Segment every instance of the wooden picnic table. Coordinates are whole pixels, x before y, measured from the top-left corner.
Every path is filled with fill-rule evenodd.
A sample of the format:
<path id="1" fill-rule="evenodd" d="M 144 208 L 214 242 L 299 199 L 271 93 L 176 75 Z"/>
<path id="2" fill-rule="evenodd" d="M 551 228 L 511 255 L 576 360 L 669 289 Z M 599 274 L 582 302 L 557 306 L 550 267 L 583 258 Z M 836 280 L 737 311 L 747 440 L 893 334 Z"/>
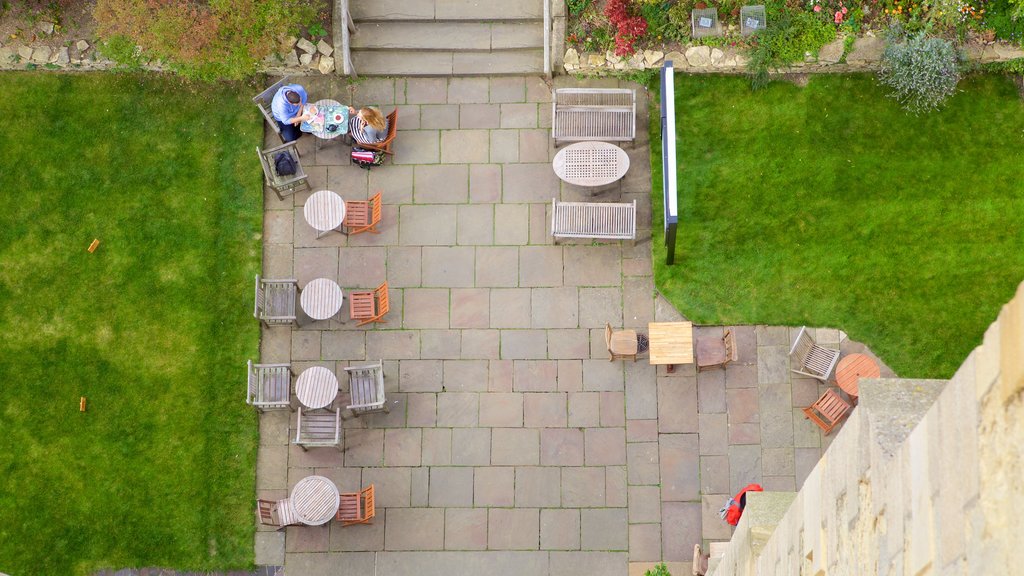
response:
<path id="1" fill-rule="evenodd" d="M 329 278 L 319 278 L 311 281 L 303 288 L 300 297 L 300 305 L 305 313 L 315 320 L 326 320 L 337 314 L 342 307 L 344 295 L 342 290 L 338 284 Z"/>
<path id="2" fill-rule="evenodd" d="M 840 360 L 836 368 L 836 381 L 839 387 L 852 398 L 856 398 L 859 393 L 859 378 L 878 378 L 880 374 L 880 367 L 870 356 L 860 353 L 854 353 L 846 356 Z"/>
<path id="3" fill-rule="evenodd" d="M 296 516 L 301 523 L 312 526 L 323 525 L 335 517 L 340 506 L 339 491 L 332 481 L 326 477 L 314 475 L 306 477 L 299 481 L 291 491 L 290 498 Z"/>
<path id="4" fill-rule="evenodd" d="M 650 322 L 648 328 L 650 365 L 669 365 L 670 372 L 676 364 L 693 364 L 694 358 L 692 322 Z"/>
<path id="5" fill-rule="evenodd" d="M 332 371 L 322 366 L 312 366 L 303 371 L 296 380 L 295 388 L 296 396 L 302 405 L 312 409 L 324 408 L 330 405 L 336 397 L 338 392 L 338 379 Z"/>

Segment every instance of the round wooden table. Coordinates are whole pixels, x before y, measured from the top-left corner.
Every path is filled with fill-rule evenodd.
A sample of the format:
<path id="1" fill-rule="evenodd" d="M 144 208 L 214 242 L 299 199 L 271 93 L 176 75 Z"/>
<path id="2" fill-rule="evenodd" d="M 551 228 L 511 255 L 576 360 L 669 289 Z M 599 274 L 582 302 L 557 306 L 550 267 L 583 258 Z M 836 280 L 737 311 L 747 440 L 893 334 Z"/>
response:
<path id="1" fill-rule="evenodd" d="M 855 353 L 844 357 L 839 362 L 836 369 L 836 380 L 839 387 L 851 397 L 858 397 L 859 378 L 878 378 L 880 374 L 880 367 L 871 357 L 865 354 Z"/>
<path id="2" fill-rule="evenodd" d="M 338 229 L 344 221 L 346 210 L 345 203 L 341 196 L 331 190 L 321 190 L 312 194 L 304 204 L 303 213 L 306 220 L 318 233 L 318 238 L 327 232 Z"/>
<path id="3" fill-rule="evenodd" d="M 301 523 L 312 526 L 323 525 L 335 517 L 340 506 L 339 491 L 332 481 L 325 477 L 315 475 L 304 478 L 298 482 L 291 492 L 290 497 L 296 516 Z"/>
<path id="4" fill-rule="evenodd" d="M 311 318 L 315 320 L 326 320 L 337 314 L 341 309 L 343 301 L 343 292 L 336 282 L 327 278 L 319 278 L 311 281 L 303 288 L 300 297 L 300 305 L 304 312 Z"/>
<path id="5" fill-rule="evenodd" d="M 552 162 L 553 170 L 560 179 L 570 184 L 588 187 L 595 187 L 610 184 L 622 178 L 628 170 L 630 163 L 628 155 L 619 147 L 611 143 L 595 141 L 587 141 L 570 145 L 558 151 Z"/>
<path id="6" fill-rule="evenodd" d="M 306 407 L 312 409 L 324 408 L 330 405 L 336 397 L 338 392 L 338 380 L 334 373 L 325 367 L 313 366 L 303 371 L 298 377 L 295 385 L 296 395 L 301 404 Z"/>

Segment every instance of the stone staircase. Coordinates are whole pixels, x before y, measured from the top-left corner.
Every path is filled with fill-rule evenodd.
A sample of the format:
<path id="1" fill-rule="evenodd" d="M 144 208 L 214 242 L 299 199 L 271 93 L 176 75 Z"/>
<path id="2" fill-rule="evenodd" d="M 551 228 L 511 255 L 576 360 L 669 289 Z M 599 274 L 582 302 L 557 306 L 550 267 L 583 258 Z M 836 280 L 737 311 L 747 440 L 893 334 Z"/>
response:
<path id="1" fill-rule="evenodd" d="M 352 17 L 357 29 L 351 40 L 353 65 L 359 76 L 422 76 L 544 74 L 543 0 L 350 0 Z M 552 0 L 552 10 L 560 10 L 562 0 Z"/>

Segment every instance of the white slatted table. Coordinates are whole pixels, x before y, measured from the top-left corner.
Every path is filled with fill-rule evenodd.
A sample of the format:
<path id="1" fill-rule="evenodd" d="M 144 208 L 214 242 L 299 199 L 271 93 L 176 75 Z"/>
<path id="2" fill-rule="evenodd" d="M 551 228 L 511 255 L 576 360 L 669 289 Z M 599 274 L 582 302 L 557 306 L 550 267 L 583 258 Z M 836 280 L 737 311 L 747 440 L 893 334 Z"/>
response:
<path id="1" fill-rule="evenodd" d="M 340 227 L 345 217 L 345 203 L 341 196 L 331 190 L 320 190 L 311 195 L 304 204 L 303 213 L 306 220 L 318 233 L 318 238 L 327 233 Z"/>
<path id="2" fill-rule="evenodd" d="M 335 517 L 339 508 L 339 491 L 332 481 L 322 476 L 315 475 L 304 478 L 298 482 L 291 492 L 290 497 L 296 516 L 301 523 L 312 526 L 323 525 Z"/>
<path id="3" fill-rule="evenodd" d="M 303 371 L 296 380 L 296 396 L 302 405 L 312 409 L 324 408 L 330 405 L 336 397 L 338 392 L 338 381 L 334 373 L 325 367 L 313 366 Z"/>
<path id="4" fill-rule="evenodd" d="M 303 288 L 300 297 L 300 305 L 304 312 L 311 318 L 315 320 L 326 320 L 337 314 L 341 309 L 343 301 L 343 291 L 337 283 L 327 278 L 319 278 L 311 281 Z"/>
<path id="5" fill-rule="evenodd" d="M 608 142 L 587 141 L 570 145 L 558 151 L 552 162 L 553 170 L 559 178 L 567 183 L 580 186 L 593 187 L 606 185 L 615 182 L 624 176 L 628 170 L 630 163 L 628 155 L 619 147 Z"/>

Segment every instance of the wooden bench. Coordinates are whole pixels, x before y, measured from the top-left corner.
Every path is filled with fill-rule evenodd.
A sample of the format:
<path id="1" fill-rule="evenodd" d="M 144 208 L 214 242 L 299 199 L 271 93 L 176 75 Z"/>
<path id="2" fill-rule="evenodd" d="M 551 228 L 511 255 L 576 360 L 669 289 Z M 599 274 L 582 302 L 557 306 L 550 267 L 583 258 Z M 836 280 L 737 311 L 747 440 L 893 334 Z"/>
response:
<path id="1" fill-rule="evenodd" d="M 596 89 L 560 88 L 553 91 L 552 105 L 553 109 L 552 136 L 556 144 L 560 141 L 632 141 L 635 137 L 636 94 L 632 89 Z"/>
<path id="2" fill-rule="evenodd" d="M 552 221 L 552 234 L 556 241 L 560 238 L 589 238 L 596 239 L 635 240 L 636 230 L 636 201 L 629 203 L 606 203 L 560 202 L 553 198 Z"/>

